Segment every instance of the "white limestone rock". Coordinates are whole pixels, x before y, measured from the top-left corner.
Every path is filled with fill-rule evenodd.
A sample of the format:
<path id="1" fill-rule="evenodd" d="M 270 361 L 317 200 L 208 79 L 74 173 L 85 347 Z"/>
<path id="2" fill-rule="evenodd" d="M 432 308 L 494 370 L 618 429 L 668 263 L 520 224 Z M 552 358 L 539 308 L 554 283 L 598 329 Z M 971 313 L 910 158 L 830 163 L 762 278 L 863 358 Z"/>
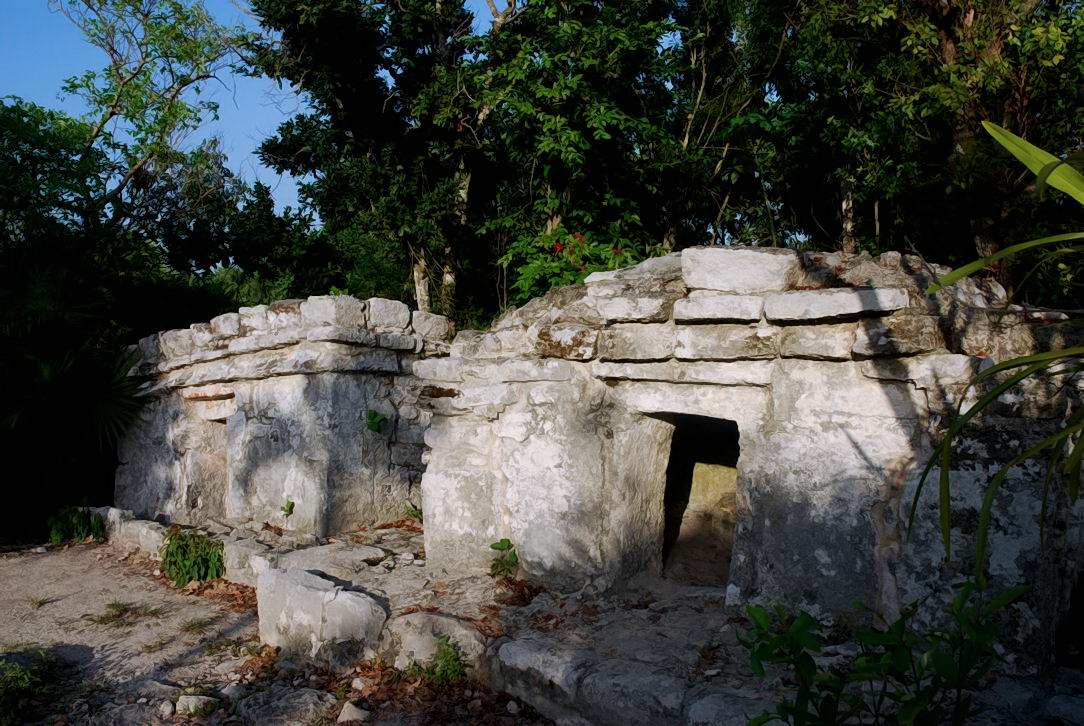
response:
<path id="1" fill-rule="evenodd" d="M 251 562 L 254 557 L 265 554 L 270 548 L 254 538 L 237 538 L 228 536 L 220 538 L 223 542 L 223 552 L 224 578 L 232 582 L 254 587 L 259 573 L 253 569 Z"/>
<path id="2" fill-rule="evenodd" d="M 238 310 L 240 330 L 239 335 L 248 335 L 269 330 L 270 326 L 268 318 L 268 306 L 264 305 L 256 305 L 258 306 L 242 307 Z"/>
<path id="3" fill-rule="evenodd" d="M 320 328 L 326 326 L 348 330 L 355 330 L 364 329 L 366 325 L 366 303 L 353 297 L 345 295 L 335 295 L 333 296 L 313 296 L 300 303 L 300 313 L 303 323 L 309 327 Z"/>
<path id="4" fill-rule="evenodd" d="M 401 302 L 379 298 L 371 298 L 366 301 L 368 308 L 368 320 L 371 327 L 380 330 L 386 330 L 405 331 L 411 323 L 411 312 L 408 306 Z"/>
<path id="5" fill-rule="evenodd" d="M 211 319 L 210 324 L 211 329 L 215 336 L 219 338 L 228 338 L 236 336 L 240 334 L 240 314 L 231 312 L 220 315 Z"/>
<path id="6" fill-rule="evenodd" d="M 599 358 L 604 361 L 651 360 L 662 360 L 670 358 L 674 353 L 674 337 L 675 329 L 672 324 L 647 324 L 628 323 L 617 324 L 600 332 Z"/>
<path id="7" fill-rule="evenodd" d="M 676 301 L 674 305 L 674 318 L 676 322 L 755 322 L 760 320 L 763 309 L 763 298 L 755 295 L 735 295 L 706 290 L 692 290 L 687 297 Z"/>
<path id="8" fill-rule="evenodd" d="M 191 354 L 194 348 L 193 332 L 189 329 L 182 330 L 173 330 L 165 331 L 159 334 L 159 346 L 163 355 L 168 358 L 183 358 Z"/>
<path id="9" fill-rule="evenodd" d="M 411 324 L 413 331 L 427 341 L 450 341 L 454 333 L 454 325 L 447 317 L 424 311 L 412 311 Z"/>
<path id="10" fill-rule="evenodd" d="M 486 640 L 472 624 L 452 616 L 438 613 L 414 612 L 391 619 L 387 624 L 380 651 L 392 659 L 396 668 L 404 669 L 413 663 L 428 665 L 436 655 L 439 645 L 438 637 L 446 636 L 476 675 L 484 663 Z"/>
<path id="11" fill-rule="evenodd" d="M 908 291 L 898 288 L 837 288 L 833 289 L 796 291 L 771 294 L 765 297 L 765 317 L 772 322 L 782 322 L 826 320 L 864 315 L 886 314 L 907 307 L 909 303 Z"/>
<path id="12" fill-rule="evenodd" d="M 789 250 L 741 247 L 697 247 L 683 250 L 681 256 L 681 267 L 685 285 L 690 288 L 714 290 L 743 295 L 784 290 L 788 288 L 791 275 L 796 273 L 798 266 L 797 256 Z"/>
<path id="13" fill-rule="evenodd" d="M 323 651 L 328 653 L 335 645 L 350 642 L 357 643 L 366 653 L 376 647 L 387 616 L 383 607 L 369 595 L 337 586 L 332 581 L 302 570 L 270 569 L 260 575 L 257 582 L 257 594 L 260 639 L 263 643 L 280 647 L 285 655 L 316 657 Z"/>
<path id="14" fill-rule="evenodd" d="M 844 323 L 846 324 L 806 326 L 789 326 L 783 329 L 780 338 L 780 355 L 785 358 L 806 358 L 828 360 L 849 360 L 855 341 L 857 323 Z"/>
<path id="15" fill-rule="evenodd" d="M 344 581 L 361 581 L 369 566 L 377 564 L 388 557 L 388 553 L 377 547 L 347 543 L 335 543 L 314 547 L 310 547 L 279 555 L 275 565 L 281 569 L 292 569 L 319 572 Z"/>
<path id="16" fill-rule="evenodd" d="M 777 354 L 779 329 L 769 326 L 729 325 L 696 325 L 694 326 L 677 326 L 675 334 L 675 346 L 674 357 L 680 360 L 712 360 L 725 361 L 775 358 Z"/>
<path id="17" fill-rule="evenodd" d="M 735 362 L 685 362 L 672 360 L 657 362 L 604 362 L 598 361 L 593 364 L 593 373 L 597 378 L 623 380 L 661 381 L 680 383 L 708 383 L 722 385 L 743 385 L 764 386 L 770 384 L 773 362 L 766 360 Z"/>
<path id="18" fill-rule="evenodd" d="M 631 296 L 597 297 L 594 301 L 599 315 L 608 323 L 619 322 L 661 322 L 669 319 L 673 303 L 669 298 L 663 297 Z"/>
<path id="19" fill-rule="evenodd" d="M 155 560 L 160 559 L 161 555 L 161 550 L 165 542 L 167 531 L 166 527 L 154 521 L 132 519 L 120 521 L 111 539 L 111 543 L 119 549 L 131 551 L 135 550 Z"/>

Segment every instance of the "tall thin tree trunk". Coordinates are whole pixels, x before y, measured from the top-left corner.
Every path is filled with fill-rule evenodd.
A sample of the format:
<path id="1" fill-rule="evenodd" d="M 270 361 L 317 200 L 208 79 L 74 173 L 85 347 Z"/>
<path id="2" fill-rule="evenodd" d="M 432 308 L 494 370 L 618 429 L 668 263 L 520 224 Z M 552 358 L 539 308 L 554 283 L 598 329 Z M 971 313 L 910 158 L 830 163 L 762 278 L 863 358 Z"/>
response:
<path id="1" fill-rule="evenodd" d="M 413 267 L 413 275 L 417 307 L 419 311 L 428 312 L 431 310 L 431 305 L 427 265 L 424 258 L 419 258 L 415 263 Z"/>
<path id="2" fill-rule="evenodd" d="M 844 195 L 841 205 L 842 229 L 842 237 L 841 248 L 843 252 L 854 253 L 858 252 L 858 245 L 855 233 L 854 208 L 853 197 L 848 190 Z"/>

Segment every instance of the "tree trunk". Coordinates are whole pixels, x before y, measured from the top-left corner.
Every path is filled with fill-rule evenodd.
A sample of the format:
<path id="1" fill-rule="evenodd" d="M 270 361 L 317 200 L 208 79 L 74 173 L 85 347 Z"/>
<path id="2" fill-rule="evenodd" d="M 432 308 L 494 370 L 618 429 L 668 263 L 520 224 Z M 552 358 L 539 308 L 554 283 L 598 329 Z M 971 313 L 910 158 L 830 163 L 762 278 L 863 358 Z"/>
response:
<path id="1" fill-rule="evenodd" d="M 431 306 L 427 266 L 423 258 L 419 258 L 415 263 L 413 267 L 413 274 L 417 309 L 424 312 L 430 312 Z"/>
<path id="2" fill-rule="evenodd" d="M 843 252 L 850 253 L 855 253 L 859 250 L 855 231 L 854 211 L 853 198 L 850 192 L 845 192 L 841 206 L 842 228 L 842 237 L 841 248 Z"/>

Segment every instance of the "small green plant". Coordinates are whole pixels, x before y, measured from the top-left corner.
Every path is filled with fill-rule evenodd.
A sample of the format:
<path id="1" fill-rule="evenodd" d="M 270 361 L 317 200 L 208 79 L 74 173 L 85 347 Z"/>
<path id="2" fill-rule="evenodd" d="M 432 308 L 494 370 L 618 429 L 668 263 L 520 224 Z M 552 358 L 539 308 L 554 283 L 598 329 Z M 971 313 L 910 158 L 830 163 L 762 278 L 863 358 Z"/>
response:
<path id="1" fill-rule="evenodd" d="M 41 699 L 50 688 L 55 677 L 57 668 L 55 660 L 42 650 L 0 654 L 0 726 L 13 726 L 31 721 L 32 712 L 36 701 Z"/>
<path id="2" fill-rule="evenodd" d="M 197 618 L 189 620 L 181 625 L 181 631 L 189 635 L 202 635 L 208 631 L 215 623 L 217 619 L 212 617 L 205 618 Z"/>
<path id="3" fill-rule="evenodd" d="M 414 662 L 405 671 L 406 677 L 421 679 L 438 688 L 454 685 L 466 677 L 469 666 L 465 662 L 458 647 L 452 643 L 447 635 L 439 635 L 437 638 L 438 644 L 436 652 L 428 664 L 424 666 Z"/>
<path id="4" fill-rule="evenodd" d="M 788 668 L 797 687 L 793 695 L 782 698 L 773 711 L 749 720 L 750 726 L 776 722 L 804 726 L 819 724 L 964 724 L 974 713 L 971 694 L 997 662 L 995 613 L 1019 599 L 1027 588 L 1016 588 L 985 602 L 973 581 L 963 584 L 947 606 L 946 625 L 921 633 L 911 625 L 919 603 L 908 605 L 899 618 L 885 629 L 861 628 L 855 634 L 859 652 L 847 662 L 821 670 L 813 657 L 822 651 L 825 640 L 824 627 L 806 612 L 791 614 L 780 608 L 771 611 L 753 604 L 746 609 L 752 624 L 751 633 L 740 638 L 750 653 L 751 668 L 756 675 L 764 677 L 766 663 Z"/>
<path id="5" fill-rule="evenodd" d="M 383 414 L 374 410 L 369 410 L 367 413 L 367 428 L 374 433 L 381 433 L 383 424 L 387 417 Z"/>
<path id="6" fill-rule="evenodd" d="M 32 609 L 37 610 L 55 600 L 53 598 L 46 596 L 32 596 L 28 598 L 28 603 Z"/>
<path id="7" fill-rule="evenodd" d="M 286 503 L 281 507 L 281 511 L 285 517 L 290 517 L 294 511 L 295 503 L 291 498 L 287 498 Z"/>
<path id="8" fill-rule="evenodd" d="M 105 524 L 104 520 L 100 514 L 91 512 L 87 507 L 66 507 L 48 520 L 49 536 L 50 543 L 56 545 L 73 541 L 80 542 L 90 538 L 97 542 L 102 542 L 106 539 Z"/>
<path id="9" fill-rule="evenodd" d="M 422 511 L 411 503 L 407 502 L 405 506 L 404 513 L 406 517 L 419 523 L 423 522 L 423 516 Z"/>
<path id="10" fill-rule="evenodd" d="M 173 582 L 176 587 L 182 587 L 193 581 L 204 581 L 222 577 L 224 573 L 223 550 L 223 542 L 211 538 L 196 529 L 185 530 L 175 527 L 170 530 L 162 550 L 162 560 L 161 569 Z"/>
<path id="11" fill-rule="evenodd" d="M 491 563 L 490 572 L 491 576 L 497 578 L 514 578 L 518 571 L 519 563 L 517 554 L 513 545 L 510 540 L 505 537 L 489 546 L 494 550 L 499 553 Z"/>
<path id="12" fill-rule="evenodd" d="M 121 601 L 112 601 L 106 605 L 105 612 L 95 616 L 86 616 L 90 621 L 96 624 L 116 628 L 125 628 L 133 626 L 135 622 L 142 619 L 161 616 L 163 611 L 159 608 L 146 605 L 129 603 Z"/>

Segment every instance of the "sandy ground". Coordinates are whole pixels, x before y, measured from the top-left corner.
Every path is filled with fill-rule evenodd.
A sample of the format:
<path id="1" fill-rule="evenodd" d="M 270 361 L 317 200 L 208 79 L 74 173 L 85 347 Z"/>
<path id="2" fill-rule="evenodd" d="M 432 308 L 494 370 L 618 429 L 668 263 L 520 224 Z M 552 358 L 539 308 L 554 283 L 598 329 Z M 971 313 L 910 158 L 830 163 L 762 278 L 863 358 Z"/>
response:
<path id="1" fill-rule="evenodd" d="M 27 646 L 43 648 L 65 666 L 65 682 L 46 711 L 50 715 L 70 714 L 72 723 L 84 722 L 111 706 L 145 698 L 155 706 L 170 687 L 197 685 L 213 675 L 219 680 L 244 660 L 236 648 L 214 648 L 228 640 L 241 643 L 256 637 L 256 614 L 232 612 L 225 604 L 174 589 L 153 577 L 146 562 L 124 557 L 108 546 L 78 545 L 38 554 L 30 551 L 0 555 L 0 653 Z M 115 623 L 93 622 L 108 612 L 110 603 L 124 603 L 137 611 Z"/>

